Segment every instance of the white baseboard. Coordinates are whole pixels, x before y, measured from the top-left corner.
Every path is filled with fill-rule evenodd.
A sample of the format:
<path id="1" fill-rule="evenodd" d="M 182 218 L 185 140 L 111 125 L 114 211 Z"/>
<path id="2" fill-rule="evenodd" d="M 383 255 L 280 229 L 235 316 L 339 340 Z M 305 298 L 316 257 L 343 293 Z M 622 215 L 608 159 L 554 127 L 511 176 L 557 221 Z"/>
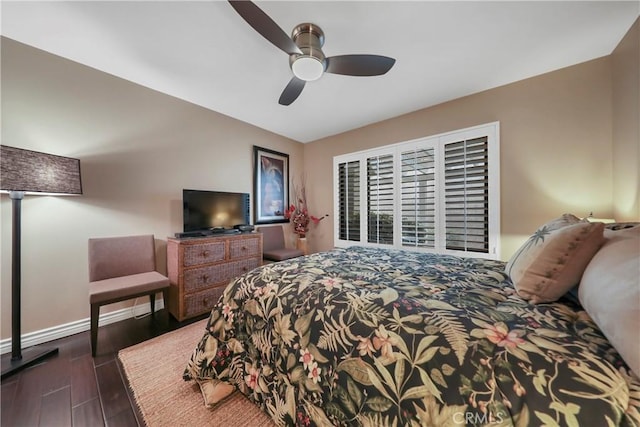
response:
<path id="1" fill-rule="evenodd" d="M 86 318 L 77 321 L 21 335 L 21 346 L 23 349 L 29 347 L 90 330 L 90 318 Z M 150 313 L 150 302 L 145 303 L 99 315 L 99 327 L 120 321 Z M 11 338 L 0 340 L 0 354 L 11 352 Z M 158 299 L 155 304 L 156 311 L 164 308 L 164 303 L 163 299 Z"/>

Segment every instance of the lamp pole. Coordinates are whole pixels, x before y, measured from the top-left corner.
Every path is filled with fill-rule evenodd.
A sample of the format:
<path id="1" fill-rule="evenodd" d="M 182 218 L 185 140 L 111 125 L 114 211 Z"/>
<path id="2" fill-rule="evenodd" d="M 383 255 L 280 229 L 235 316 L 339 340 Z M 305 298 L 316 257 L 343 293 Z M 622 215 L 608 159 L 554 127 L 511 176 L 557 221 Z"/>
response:
<path id="1" fill-rule="evenodd" d="M 12 316 L 12 357 L 8 366 L 3 366 L 0 378 L 3 380 L 11 375 L 37 363 L 46 358 L 58 353 L 58 348 L 41 349 L 37 347 L 30 348 L 25 351 L 25 357 L 23 358 L 21 346 L 21 202 L 24 196 L 24 191 L 10 191 L 9 195 L 12 201 Z"/>
<path id="2" fill-rule="evenodd" d="M 21 348 L 21 202 L 24 196 L 24 192 L 20 191 L 11 191 L 9 195 L 12 201 L 12 354 L 11 361 L 17 361 L 22 359 Z"/>

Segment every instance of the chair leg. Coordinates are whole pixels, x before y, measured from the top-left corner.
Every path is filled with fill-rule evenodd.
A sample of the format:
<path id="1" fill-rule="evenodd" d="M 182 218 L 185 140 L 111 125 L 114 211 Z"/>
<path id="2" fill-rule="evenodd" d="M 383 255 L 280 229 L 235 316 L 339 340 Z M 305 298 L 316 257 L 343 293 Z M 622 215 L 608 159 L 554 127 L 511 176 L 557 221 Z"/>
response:
<path id="1" fill-rule="evenodd" d="M 153 294 L 150 294 L 150 300 L 151 314 L 153 315 L 155 312 L 155 293 L 151 293 Z"/>
<path id="2" fill-rule="evenodd" d="M 163 299 L 163 305 L 166 310 L 170 309 L 169 308 L 168 306 L 169 292 L 169 288 L 165 288 L 167 289 L 163 289 L 162 293 Z"/>
<path id="3" fill-rule="evenodd" d="M 96 357 L 97 347 L 98 325 L 99 314 L 100 312 L 100 306 L 97 304 L 91 304 L 90 324 L 91 346 L 92 357 Z"/>

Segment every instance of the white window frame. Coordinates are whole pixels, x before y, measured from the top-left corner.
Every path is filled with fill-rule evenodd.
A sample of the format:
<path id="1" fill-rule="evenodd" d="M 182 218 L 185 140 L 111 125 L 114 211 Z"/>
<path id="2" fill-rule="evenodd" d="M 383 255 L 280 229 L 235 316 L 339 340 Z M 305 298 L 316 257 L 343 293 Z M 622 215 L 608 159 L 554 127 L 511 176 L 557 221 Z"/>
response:
<path id="1" fill-rule="evenodd" d="M 447 254 L 461 256 L 500 259 L 500 127 L 499 122 L 493 122 L 454 131 L 366 150 L 335 156 L 333 160 L 334 206 L 334 246 L 339 247 L 347 247 L 355 245 L 381 247 Z M 446 249 L 445 233 L 444 150 L 444 144 L 458 141 L 487 136 L 488 176 L 488 235 L 489 243 L 488 252 L 481 252 Z M 435 248 L 402 246 L 401 193 L 398 189 L 401 181 L 401 153 L 416 148 L 433 148 L 436 166 Z M 393 233 L 394 231 L 393 245 L 371 243 L 367 243 L 367 178 L 367 158 L 392 153 L 394 164 L 394 183 L 395 205 Z M 344 240 L 339 239 L 339 164 L 359 160 L 360 222 L 360 241 Z"/>

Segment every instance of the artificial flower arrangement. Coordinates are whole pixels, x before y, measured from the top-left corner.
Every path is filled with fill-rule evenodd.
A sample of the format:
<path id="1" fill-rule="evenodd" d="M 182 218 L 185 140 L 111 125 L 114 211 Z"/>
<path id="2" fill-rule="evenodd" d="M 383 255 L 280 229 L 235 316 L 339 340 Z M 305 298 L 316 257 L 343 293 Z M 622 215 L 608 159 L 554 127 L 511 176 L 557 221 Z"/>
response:
<path id="1" fill-rule="evenodd" d="M 304 182 L 298 192 L 298 190 L 295 185 L 291 185 L 294 193 L 297 204 L 292 203 L 285 211 L 285 218 L 290 219 L 294 225 L 293 230 L 300 238 L 305 238 L 309 228 L 310 223 L 317 225 L 321 220 L 328 216 L 328 214 L 326 214 L 321 217 L 317 217 L 309 214 L 307 207 L 305 186 L 304 187 Z"/>

